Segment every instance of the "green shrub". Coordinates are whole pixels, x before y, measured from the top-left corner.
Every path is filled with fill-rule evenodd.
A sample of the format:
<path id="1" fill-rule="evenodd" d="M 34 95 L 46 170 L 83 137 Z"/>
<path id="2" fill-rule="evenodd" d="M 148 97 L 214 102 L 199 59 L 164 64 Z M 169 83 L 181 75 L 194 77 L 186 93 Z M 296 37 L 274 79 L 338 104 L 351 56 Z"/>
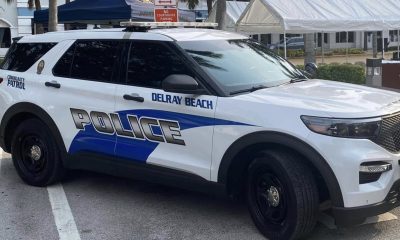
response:
<path id="1" fill-rule="evenodd" d="M 303 65 L 297 65 L 295 66 L 297 69 L 304 70 L 305 68 L 305 66 Z"/>
<path id="2" fill-rule="evenodd" d="M 346 55 L 346 51 L 349 54 L 361 54 L 365 53 L 363 49 L 355 48 L 350 48 L 346 50 L 345 48 L 342 48 L 338 49 L 334 49 L 333 52 L 334 55 Z"/>
<path id="3" fill-rule="evenodd" d="M 319 67 L 317 73 L 317 78 L 322 79 L 337 81 L 358 84 L 365 84 L 365 77 L 366 79 L 365 71 L 365 67 L 358 64 L 322 64 L 324 65 L 319 65 Z"/>
<path id="4" fill-rule="evenodd" d="M 288 58 L 299 57 L 304 57 L 305 53 L 304 54 L 304 50 L 296 50 L 288 49 L 287 52 L 287 56 Z M 280 49 L 278 54 L 283 57 L 284 55 L 284 50 Z"/>

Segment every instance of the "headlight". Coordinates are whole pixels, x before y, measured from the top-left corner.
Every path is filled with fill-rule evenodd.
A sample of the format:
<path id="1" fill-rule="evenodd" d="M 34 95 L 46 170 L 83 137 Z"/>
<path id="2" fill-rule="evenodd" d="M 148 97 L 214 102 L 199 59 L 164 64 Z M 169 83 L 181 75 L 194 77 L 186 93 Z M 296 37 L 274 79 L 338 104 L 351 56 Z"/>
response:
<path id="1" fill-rule="evenodd" d="M 377 137 L 379 133 L 381 125 L 381 118 L 357 119 L 347 119 L 325 118 L 321 117 L 301 116 L 301 118 L 305 125 L 312 131 L 316 133 L 337 137 L 350 138 L 356 138 L 371 139 Z"/>

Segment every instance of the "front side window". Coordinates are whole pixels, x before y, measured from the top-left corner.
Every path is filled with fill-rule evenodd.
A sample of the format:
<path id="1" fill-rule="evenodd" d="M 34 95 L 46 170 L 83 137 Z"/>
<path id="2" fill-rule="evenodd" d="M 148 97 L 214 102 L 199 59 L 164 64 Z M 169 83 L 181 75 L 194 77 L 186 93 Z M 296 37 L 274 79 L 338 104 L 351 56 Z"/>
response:
<path id="1" fill-rule="evenodd" d="M 261 45 L 250 40 L 245 39 L 243 40 L 217 40 L 177 42 L 188 54 L 192 56 L 195 61 L 228 93 L 259 86 L 270 87 L 282 84 L 296 78 L 304 78 L 300 71 L 296 69 L 286 60 L 271 52 Z"/>
<path id="2" fill-rule="evenodd" d="M 20 72 L 24 72 L 26 71 L 53 47 L 57 44 L 55 43 L 14 43 L 12 47 L 9 50 L 6 56 L 2 65 L 2 69 L 7 70 Z"/>
<path id="3" fill-rule="evenodd" d="M 127 84 L 142 87 L 154 88 L 161 89 L 161 82 L 168 76 L 174 74 L 185 74 L 193 77 L 193 75 L 179 56 L 170 49 L 166 43 L 150 41 L 134 41 L 131 46 L 128 59 Z"/>

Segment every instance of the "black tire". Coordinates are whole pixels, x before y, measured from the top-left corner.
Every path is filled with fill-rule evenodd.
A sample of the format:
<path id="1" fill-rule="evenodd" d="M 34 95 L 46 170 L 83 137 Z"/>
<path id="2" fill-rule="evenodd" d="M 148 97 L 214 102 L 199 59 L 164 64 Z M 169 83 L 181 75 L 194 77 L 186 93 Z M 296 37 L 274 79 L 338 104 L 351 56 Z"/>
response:
<path id="1" fill-rule="evenodd" d="M 49 128 L 41 121 L 37 119 L 28 119 L 19 124 L 13 135 L 11 146 L 11 151 L 13 162 L 18 174 L 23 181 L 30 185 L 43 187 L 59 181 L 64 175 L 65 171 L 63 167 L 60 155 L 60 151 Z"/>
<path id="2" fill-rule="evenodd" d="M 318 190 L 313 176 L 309 168 L 292 154 L 279 151 L 269 150 L 260 153 L 259 157 L 253 160 L 248 169 L 248 174 L 246 187 L 246 197 L 249 210 L 252 218 L 259 231 L 270 240 L 285 240 L 302 238 L 312 231 L 315 226 L 317 220 L 319 203 Z"/>

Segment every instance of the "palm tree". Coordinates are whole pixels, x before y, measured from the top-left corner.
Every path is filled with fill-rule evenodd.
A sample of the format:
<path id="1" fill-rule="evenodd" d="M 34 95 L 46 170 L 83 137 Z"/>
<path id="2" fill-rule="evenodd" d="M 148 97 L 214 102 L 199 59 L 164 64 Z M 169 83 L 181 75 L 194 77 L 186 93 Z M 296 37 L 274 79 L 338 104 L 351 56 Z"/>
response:
<path id="1" fill-rule="evenodd" d="M 40 11 L 41 9 L 41 4 L 40 0 L 28 0 L 28 9 L 33 9 L 34 7 L 36 11 Z M 42 24 L 36 24 L 35 29 L 36 27 L 35 32 L 37 34 L 39 34 L 44 32 L 44 29 Z"/>
<path id="2" fill-rule="evenodd" d="M 208 14 L 210 14 L 212 9 L 213 1 L 214 0 L 207 0 L 207 2 Z"/>
<path id="3" fill-rule="evenodd" d="M 216 14 L 216 21 L 218 24 L 218 29 L 223 29 L 223 27 L 225 24 L 226 6 L 226 0 L 217 0 L 216 5 L 217 9 Z"/>
<path id="4" fill-rule="evenodd" d="M 188 6 L 188 8 L 192 10 L 193 9 L 199 4 L 199 0 L 181 0 L 182 2 L 186 2 Z M 208 13 L 210 13 L 212 9 L 213 1 L 214 0 L 207 0 L 207 5 Z"/>
<path id="5" fill-rule="evenodd" d="M 70 24 L 66 23 L 64 25 L 64 30 L 70 30 Z M 65 2 L 66 4 L 70 3 L 70 0 L 66 0 Z"/>
<path id="6" fill-rule="evenodd" d="M 199 4 L 199 0 L 181 0 L 179 1 L 187 3 L 188 8 L 191 10 L 192 10 Z"/>
<path id="7" fill-rule="evenodd" d="M 34 9 L 38 11 L 41 10 L 41 5 L 40 0 L 28 0 L 28 8 L 31 9 L 36 8 Z"/>
<path id="8" fill-rule="evenodd" d="M 57 31 L 58 18 L 57 7 L 57 0 L 49 0 L 49 16 L 48 27 L 48 31 Z M 28 8 L 31 9 L 36 8 L 34 9 L 38 11 L 41 10 L 41 4 L 40 0 L 28 0 Z M 43 33 L 43 27 L 41 24 L 37 24 L 37 28 L 36 32 L 39 33 Z"/>
<path id="9" fill-rule="evenodd" d="M 57 0 L 49 0 L 49 15 L 48 28 L 49 32 L 57 31 L 58 19 L 58 15 Z"/>

